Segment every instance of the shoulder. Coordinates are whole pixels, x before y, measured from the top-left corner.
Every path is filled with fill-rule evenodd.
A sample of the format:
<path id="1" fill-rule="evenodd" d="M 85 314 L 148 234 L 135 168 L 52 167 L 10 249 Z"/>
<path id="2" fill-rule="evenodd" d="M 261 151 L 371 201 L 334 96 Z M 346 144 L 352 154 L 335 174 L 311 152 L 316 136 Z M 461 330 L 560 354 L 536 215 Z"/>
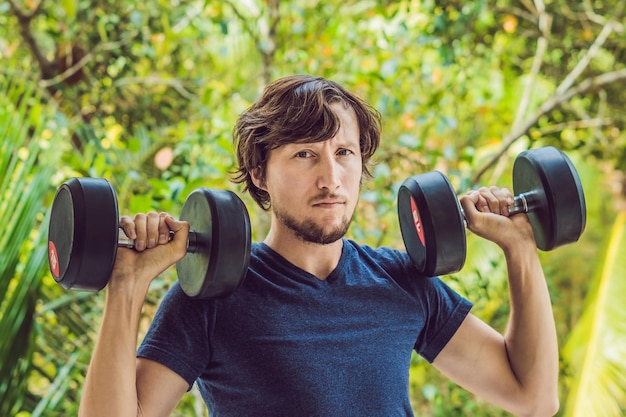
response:
<path id="1" fill-rule="evenodd" d="M 392 261 L 404 263 L 410 260 L 408 255 L 403 251 L 394 248 L 382 246 L 383 247 L 374 247 L 358 243 L 356 241 L 349 239 L 344 239 L 344 250 L 349 255 L 364 257 L 368 257 L 374 259 L 379 259 L 385 261 Z"/>
<path id="2" fill-rule="evenodd" d="M 414 267 L 407 253 L 391 247 L 374 247 L 367 245 L 363 245 L 349 239 L 344 239 L 344 256 L 349 259 L 358 262 L 366 267 L 382 268 L 393 276 L 401 275 L 402 276 L 410 276 L 415 278 L 426 277 Z"/>
<path id="3" fill-rule="evenodd" d="M 193 323 L 192 327 L 206 327 L 210 325 L 211 320 L 209 314 L 214 311 L 215 303 L 213 299 L 192 298 L 183 291 L 178 280 L 171 286 L 159 304 L 152 322 L 168 328 L 178 328 Z"/>
<path id="4" fill-rule="evenodd" d="M 366 245 L 362 245 L 352 240 L 346 239 L 344 243 L 344 248 L 345 254 L 348 258 L 352 259 L 352 263 L 357 263 L 363 267 L 370 269 L 376 269 L 385 271 L 395 282 L 408 291 L 421 297 L 429 298 L 444 299 L 449 301 L 462 299 L 454 290 L 438 277 L 431 277 L 426 275 L 415 267 L 407 253 L 404 251 L 389 247 L 373 247 Z"/>

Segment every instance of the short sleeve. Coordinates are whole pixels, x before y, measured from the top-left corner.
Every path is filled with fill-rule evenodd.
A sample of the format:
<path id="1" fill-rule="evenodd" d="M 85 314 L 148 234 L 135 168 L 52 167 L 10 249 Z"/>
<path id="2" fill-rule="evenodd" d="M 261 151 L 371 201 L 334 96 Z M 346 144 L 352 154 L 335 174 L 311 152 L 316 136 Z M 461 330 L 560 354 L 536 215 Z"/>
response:
<path id="1" fill-rule="evenodd" d="M 414 311 L 417 316 L 415 326 L 417 334 L 414 349 L 429 362 L 433 361 L 453 336 L 472 308 L 472 303 L 460 295 L 438 277 L 430 277 L 426 276 L 416 268 L 406 252 L 384 247 L 375 249 L 367 246 L 360 246 L 351 244 L 362 252 L 360 259 L 372 259 L 371 263 L 382 268 L 409 294 L 415 303 Z"/>
<path id="2" fill-rule="evenodd" d="M 210 348 L 209 337 L 213 324 L 212 305 L 211 301 L 193 299 L 187 296 L 176 281 L 162 301 L 147 333 L 137 352 L 137 357 L 151 359 L 169 368 L 181 376 L 191 387 L 196 379 L 205 369 L 209 361 L 211 352 Z"/>
<path id="3" fill-rule="evenodd" d="M 422 290 L 425 318 L 424 327 L 415 345 L 415 350 L 429 362 L 433 362 L 439 353 L 454 335 L 461 324 L 472 308 L 472 303 L 461 296 L 437 277 L 422 279 Z"/>

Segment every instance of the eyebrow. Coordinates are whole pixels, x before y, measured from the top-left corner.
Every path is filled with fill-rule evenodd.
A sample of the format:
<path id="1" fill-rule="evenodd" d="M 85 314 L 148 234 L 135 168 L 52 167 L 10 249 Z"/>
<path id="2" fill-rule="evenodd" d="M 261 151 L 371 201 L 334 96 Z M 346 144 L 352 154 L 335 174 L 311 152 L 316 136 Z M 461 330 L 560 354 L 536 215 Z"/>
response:
<path id="1" fill-rule="evenodd" d="M 360 149 L 360 140 L 356 141 L 351 141 L 340 139 L 333 138 L 319 141 L 306 141 L 304 140 L 296 142 L 285 143 L 282 147 L 291 145 L 292 146 L 303 146 L 321 144 L 326 141 L 333 140 L 336 147 L 342 147 L 346 148 L 355 147 Z"/>

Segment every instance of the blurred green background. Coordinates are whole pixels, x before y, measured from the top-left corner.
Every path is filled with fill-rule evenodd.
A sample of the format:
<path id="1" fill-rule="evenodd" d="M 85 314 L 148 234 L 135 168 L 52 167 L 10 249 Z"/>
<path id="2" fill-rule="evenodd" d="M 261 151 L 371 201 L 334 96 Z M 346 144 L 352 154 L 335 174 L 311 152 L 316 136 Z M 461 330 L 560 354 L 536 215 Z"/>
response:
<path id="1" fill-rule="evenodd" d="M 103 293 L 64 292 L 53 280 L 47 268 L 47 214 L 56 188 L 71 176 L 108 177 L 117 191 L 121 213 L 156 210 L 177 214 L 187 194 L 199 186 L 240 190 L 228 181 L 234 161 L 230 132 L 239 113 L 252 103 L 271 79 L 295 73 L 309 73 L 337 80 L 374 105 L 384 116 L 383 143 L 375 158 L 374 179 L 366 182 L 350 237 L 369 244 L 402 247 L 395 207 L 396 190 L 405 177 L 435 169 L 446 172 L 459 192 L 481 184 L 511 185 L 511 166 L 518 152 L 550 144 L 566 151 L 578 169 L 587 196 L 587 228 L 578 243 L 541 254 L 553 301 L 561 349 L 561 416 L 623 416 L 626 409 L 626 267 L 626 111 L 626 22 L 622 0 L 422 1 L 415 0 L 325 1 L 232 0 L 210 1 L 156 0 L 0 0 L 0 216 L 4 224 L 0 239 L 0 416 L 75 416 L 87 366 L 100 321 Z M 468 262 L 461 272 L 443 278 L 475 303 L 474 313 L 503 331 L 509 311 L 504 261 L 494 246 L 469 236 Z M 412 364 L 410 393 L 416 414 L 432 416 L 500 416 L 507 415 L 446 380 L 416 355 Z M 161 298 L 176 276 L 172 269 L 156 280 L 144 310 L 143 333 Z M 176 416 L 206 416 L 206 411 L 195 389 L 177 407 Z M 268 216 L 243 195 L 250 211 L 254 240 L 262 239 L 268 228 Z"/>

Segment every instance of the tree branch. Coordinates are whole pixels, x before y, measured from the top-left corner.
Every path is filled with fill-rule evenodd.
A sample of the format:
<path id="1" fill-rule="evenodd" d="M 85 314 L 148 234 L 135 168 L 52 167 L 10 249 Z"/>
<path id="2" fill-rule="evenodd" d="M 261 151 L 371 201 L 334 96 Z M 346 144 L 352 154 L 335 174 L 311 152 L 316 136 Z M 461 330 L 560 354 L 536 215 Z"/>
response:
<path id="1" fill-rule="evenodd" d="M 500 150 L 493 155 L 488 160 L 473 176 L 471 182 L 475 185 L 489 168 L 501 158 L 510 146 L 518 139 L 527 133 L 538 121 L 540 117 L 547 114 L 565 102 L 569 101 L 572 97 L 583 95 L 609 84 L 626 79 L 626 69 L 622 69 L 613 72 L 605 73 L 595 77 L 585 79 L 576 86 L 560 94 L 555 94 L 543 103 L 533 116 L 528 119 L 516 129 L 512 131 L 504 137 Z"/>
<path id="2" fill-rule="evenodd" d="M 548 113 L 577 94 L 583 94 L 592 89 L 615 81 L 613 77 L 620 78 L 621 71 L 617 71 L 603 74 L 597 77 L 583 80 L 577 87 L 571 88 L 575 81 L 589 65 L 609 36 L 615 30 L 614 21 L 621 13 L 624 6 L 622 3 L 614 15 L 612 20 L 608 21 L 585 54 L 557 87 L 555 92 L 551 98 L 544 102 L 531 118 L 522 123 L 526 107 L 532 91 L 528 84 L 520 101 L 516 116 L 510 132 L 503 139 L 503 143 L 499 151 L 490 158 L 473 176 L 472 183 L 476 184 L 489 168 L 496 164 L 515 141 L 527 133 L 529 129 L 537 123 L 540 117 Z M 543 48 L 547 48 L 547 41 L 546 37 L 549 26 L 549 17 L 545 12 L 545 7 L 542 0 L 536 0 L 533 5 L 539 17 L 538 22 L 541 35 L 538 41 L 537 47 L 530 74 L 532 80 L 536 76 L 542 62 L 536 62 L 545 52 Z M 542 43 L 542 38 L 546 43 Z"/>
<path id="3" fill-rule="evenodd" d="M 513 124 L 513 129 L 516 129 L 522 122 L 526 114 L 535 83 L 536 78 L 541 68 L 544 56 L 547 50 L 548 42 L 547 38 L 550 29 L 549 16 L 545 11 L 545 7 L 542 1 L 536 0 L 534 8 L 538 14 L 537 18 L 541 33 L 537 43 L 537 48 L 532 63 L 530 73 L 525 83 L 526 85 L 523 92 Z"/>
<path id="4" fill-rule="evenodd" d="M 39 12 L 43 6 L 44 0 L 41 0 L 39 4 L 30 12 L 32 13 L 23 13 L 15 3 L 14 0 L 7 0 L 10 6 L 13 10 L 17 17 L 20 19 L 32 20 Z"/>
<path id="5" fill-rule="evenodd" d="M 535 15 L 535 20 L 541 36 L 537 39 L 537 45 L 531 66 L 530 72 L 524 81 L 524 88 L 518 106 L 514 121 L 511 129 L 516 131 L 523 122 L 527 114 L 531 99 L 535 90 L 535 82 L 543 64 L 544 57 L 548 47 L 548 39 L 551 27 L 551 16 L 546 12 L 543 0 L 534 0 L 534 2 L 526 5 L 529 11 Z M 499 158 L 493 173 L 496 178 L 503 171 L 508 163 L 508 158 Z"/>
<path id="6" fill-rule="evenodd" d="M 145 77 L 128 77 L 118 80 L 113 84 L 116 86 L 121 86 L 133 84 L 160 85 L 165 85 L 171 87 L 176 91 L 183 97 L 189 100 L 195 100 L 196 98 L 192 93 L 185 89 L 181 81 L 177 79 L 169 79 L 163 78 L 156 76 L 149 76 Z"/>
<path id="7" fill-rule="evenodd" d="M 257 34 L 251 27 L 248 21 L 245 16 L 243 16 L 236 6 L 229 0 L 225 0 L 225 2 L 232 10 L 243 25 L 244 31 L 248 33 L 251 37 L 258 49 L 261 42 L 260 38 Z"/>
<path id="8" fill-rule="evenodd" d="M 562 94 L 569 89 L 574 82 L 588 66 L 590 62 L 600 49 L 608 37 L 613 31 L 613 22 L 609 21 L 603 28 L 601 32 L 596 39 L 585 55 L 565 78 L 557 88 L 556 93 L 557 95 Z"/>
<path id="9" fill-rule="evenodd" d="M 265 39 L 252 29 L 248 19 L 241 13 L 231 0 L 225 0 L 226 4 L 232 9 L 236 16 L 243 23 L 243 28 L 252 38 L 257 49 L 261 56 L 263 65 L 262 71 L 265 84 L 271 82 L 271 69 L 276 48 L 275 39 L 277 27 L 280 21 L 279 6 L 281 1 L 277 0 L 270 0 L 266 2 L 269 9 L 268 13 L 269 17 L 268 31 L 265 35 Z"/>
<path id="10" fill-rule="evenodd" d="M 594 12 L 593 7 L 590 0 L 584 0 L 583 3 L 586 17 L 592 22 L 602 25 L 606 25 L 607 21 L 603 16 L 599 15 Z M 624 25 L 618 22 L 614 19 L 613 21 L 614 29 L 616 32 L 620 33 L 624 31 Z"/>
<path id="11" fill-rule="evenodd" d="M 547 126 L 539 130 L 542 135 L 552 134 L 567 129 L 582 129 L 595 128 L 605 126 L 610 126 L 614 121 L 610 118 L 594 118 L 590 119 L 586 119 L 559 123 Z"/>
<path id="12" fill-rule="evenodd" d="M 87 63 L 93 59 L 96 52 L 112 50 L 124 45 L 131 41 L 139 32 L 135 32 L 122 41 L 110 42 L 98 45 L 93 51 L 88 53 L 74 64 L 61 73 L 55 75 L 47 79 L 42 79 L 39 83 L 40 86 L 44 88 L 48 88 L 60 83 L 69 78 L 82 69 Z"/>
<path id="13" fill-rule="evenodd" d="M 30 24 L 33 19 L 40 11 L 45 0 L 41 0 L 37 6 L 33 9 L 31 13 L 23 13 L 16 4 L 14 0 L 7 0 L 13 13 L 17 17 L 20 28 L 20 32 L 24 41 L 28 46 L 39 65 L 42 79 L 47 79 L 55 76 L 55 67 L 54 62 L 48 59 L 36 41 L 30 29 Z"/>

